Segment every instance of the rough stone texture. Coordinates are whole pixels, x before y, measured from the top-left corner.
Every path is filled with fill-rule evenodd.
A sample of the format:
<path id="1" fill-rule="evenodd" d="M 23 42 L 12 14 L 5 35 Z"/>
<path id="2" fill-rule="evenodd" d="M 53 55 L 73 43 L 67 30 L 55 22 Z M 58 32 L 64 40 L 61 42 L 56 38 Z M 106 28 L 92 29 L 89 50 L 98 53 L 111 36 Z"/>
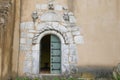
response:
<path id="1" fill-rule="evenodd" d="M 34 34 L 33 33 L 29 33 L 27 36 L 30 38 L 33 38 L 34 36 Z"/>
<path id="2" fill-rule="evenodd" d="M 70 15 L 69 20 L 70 18 L 70 23 L 74 23 L 72 24 L 76 23 L 76 20 L 74 16 L 72 15 Z"/>
<path id="3" fill-rule="evenodd" d="M 20 44 L 25 44 L 27 42 L 25 38 L 21 38 L 20 40 Z"/>
<path id="4" fill-rule="evenodd" d="M 32 39 L 27 39 L 27 40 L 26 44 L 30 46 L 32 45 Z"/>
<path id="5" fill-rule="evenodd" d="M 59 5 L 55 5 L 55 10 L 62 11 L 63 7 L 64 6 Z"/>
<path id="6" fill-rule="evenodd" d="M 32 48 L 33 52 L 35 50 L 39 50 L 39 44 L 35 44 L 37 45 L 33 45 Z"/>
<path id="7" fill-rule="evenodd" d="M 84 43 L 83 36 L 75 36 L 74 39 L 75 43 Z"/>
<path id="8" fill-rule="evenodd" d="M 70 54 L 69 53 L 69 45 L 62 44 L 62 49 L 64 50 L 62 50 L 64 54 L 63 56 L 66 55 Z"/>
<path id="9" fill-rule="evenodd" d="M 80 31 L 76 30 L 78 31 L 73 31 L 72 34 L 73 36 L 77 36 L 80 35 Z"/>
<path id="10" fill-rule="evenodd" d="M 39 74 L 39 53 L 40 55 L 39 51 L 33 51 L 32 54 L 33 59 L 32 60 L 33 64 L 32 65 L 32 69 L 31 67 L 32 72 L 30 73 L 35 74 Z"/>
<path id="11" fill-rule="evenodd" d="M 59 17 L 59 15 L 54 12 L 50 11 L 51 12 L 44 13 L 40 18 L 41 21 L 47 21 L 54 22 L 61 21 L 61 17 Z"/>
<path id="12" fill-rule="evenodd" d="M 21 32 L 20 38 L 21 37 L 22 38 L 26 38 L 27 36 L 25 32 Z"/>
<path id="13" fill-rule="evenodd" d="M 24 66 L 25 66 L 23 70 L 27 73 L 31 73 L 32 63 L 32 61 L 26 61 L 24 62 Z"/>
<path id="14" fill-rule="evenodd" d="M 77 62 L 77 60 L 76 55 L 70 55 L 69 58 L 69 64 L 75 65 Z"/>

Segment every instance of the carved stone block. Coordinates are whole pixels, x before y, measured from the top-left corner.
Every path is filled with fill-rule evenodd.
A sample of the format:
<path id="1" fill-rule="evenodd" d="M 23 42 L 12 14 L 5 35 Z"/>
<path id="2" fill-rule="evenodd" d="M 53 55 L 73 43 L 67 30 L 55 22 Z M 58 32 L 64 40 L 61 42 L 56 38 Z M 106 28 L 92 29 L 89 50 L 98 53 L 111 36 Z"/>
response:
<path id="1" fill-rule="evenodd" d="M 75 36 L 80 35 L 80 31 L 78 30 L 79 31 L 74 31 L 72 32 L 73 36 Z"/>
<path id="2" fill-rule="evenodd" d="M 74 39 L 75 43 L 78 44 L 83 44 L 84 43 L 83 36 L 75 36 Z"/>
<path id="3" fill-rule="evenodd" d="M 0 4 L 0 27 L 4 27 L 4 30 L 8 21 L 8 18 L 9 10 L 11 6 L 9 1 L 1 1 Z"/>
<path id="4" fill-rule="evenodd" d="M 27 36 L 29 38 L 33 38 L 34 34 L 32 33 L 28 33 Z"/>
<path id="5" fill-rule="evenodd" d="M 55 10 L 62 11 L 63 9 L 64 8 L 60 5 L 55 5 Z"/>
<path id="6" fill-rule="evenodd" d="M 20 38 L 21 37 L 22 38 L 26 38 L 27 36 L 28 35 L 24 32 L 21 32 Z"/>
<path id="7" fill-rule="evenodd" d="M 31 73 L 32 69 L 32 62 L 30 61 L 25 61 L 24 64 L 24 70 L 23 68 L 24 73 Z"/>
<path id="8" fill-rule="evenodd" d="M 21 38 L 20 41 L 21 44 L 25 44 L 26 43 L 26 39 L 25 38 Z"/>
<path id="9" fill-rule="evenodd" d="M 32 44 L 32 39 L 27 39 L 27 40 L 26 44 L 31 46 Z"/>

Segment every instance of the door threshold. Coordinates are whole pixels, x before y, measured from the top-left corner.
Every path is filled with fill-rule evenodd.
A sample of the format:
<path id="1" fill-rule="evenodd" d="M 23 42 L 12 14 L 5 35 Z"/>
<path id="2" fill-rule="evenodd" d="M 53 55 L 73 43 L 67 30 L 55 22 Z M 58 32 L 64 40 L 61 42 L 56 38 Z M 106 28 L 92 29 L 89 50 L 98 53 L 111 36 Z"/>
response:
<path id="1" fill-rule="evenodd" d="M 61 74 L 42 74 L 42 73 L 39 75 L 44 76 L 61 76 Z"/>

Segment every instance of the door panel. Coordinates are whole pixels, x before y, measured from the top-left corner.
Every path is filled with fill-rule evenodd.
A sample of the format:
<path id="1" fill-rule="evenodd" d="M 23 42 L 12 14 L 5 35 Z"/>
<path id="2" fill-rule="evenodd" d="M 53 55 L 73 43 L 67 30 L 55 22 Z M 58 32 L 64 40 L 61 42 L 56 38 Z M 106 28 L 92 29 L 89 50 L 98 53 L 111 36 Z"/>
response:
<path id="1" fill-rule="evenodd" d="M 57 63 L 52 65 L 53 68 L 51 69 L 56 70 L 60 70 L 60 63 Z"/>
<path id="2" fill-rule="evenodd" d="M 53 35 L 51 35 L 51 42 L 60 42 L 59 38 L 57 36 Z"/>
<path id="3" fill-rule="evenodd" d="M 56 62 L 60 63 L 60 60 L 61 62 L 60 56 L 55 57 L 57 56 L 52 56 L 51 61 L 52 63 L 56 63 Z"/>
<path id="4" fill-rule="evenodd" d="M 57 50 L 53 50 L 51 51 L 51 55 L 60 55 L 60 50 L 59 49 Z"/>
<path id="5" fill-rule="evenodd" d="M 60 74 L 61 72 L 61 45 L 60 41 L 58 37 L 54 35 L 51 35 L 51 73 L 54 74 Z"/>
<path id="6" fill-rule="evenodd" d="M 51 42 L 51 48 L 54 49 L 60 49 L 60 47 L 61 47 L 59 42 L 55 43 L 56 42 Z"/>

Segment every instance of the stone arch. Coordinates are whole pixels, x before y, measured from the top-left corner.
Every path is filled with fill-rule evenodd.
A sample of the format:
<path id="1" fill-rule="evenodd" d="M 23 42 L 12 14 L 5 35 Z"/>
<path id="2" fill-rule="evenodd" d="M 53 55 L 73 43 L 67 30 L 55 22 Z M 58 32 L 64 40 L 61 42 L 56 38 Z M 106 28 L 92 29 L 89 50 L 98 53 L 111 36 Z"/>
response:
<path id="1" fill-rule="evenodd" d="M 37 74 L 39 74 L 39 64 L 40 56 L 39 58 L 40 50 L 40 45 L 39 45 L 42 38 L 46 35 L 51 34 L 55 35 L 60 39 L 61 43 L 61 73 L 64 73 L 65 69 L 64 66 L 66 65 L 65 60 L 65 59 L 69 57 L 67 54 L 69 53 L 65 53 L 64 55 L 65 50 L 64 52 L 65 48 L 67 51 L 69 47 L 65 47 L 69 45 L 65 44 L 65 41 L 62 35 L 59 33 L 55 31 L 47 30 L 49 31 L 44 31 L 43 33 L 39 34 L 38 38 L 35 40 L 37 41 L 35 45 L 34 44 L 32 48 L 32 52 L 33 56 L 32 54 L 33 58 L 33 62 L 32 60 L 33 63 L 32 68 L 33 66 L 32 70 L 33 68 L 32 73 Z M 69 63 L 68 58 L 66 62 Z M 65 56 L 66 54 L 66 58 Z M 67 63 L 67 65 L 68 65 L 68 64 Z"/>
<path id="2" fill-rule="evenodd" d="M 47 30 L 49 31 L 45 31 L 40 34 L 37 40 L 37 42 L 38 44 L 40 40 L 41 42 L 42 37 L 46 36 L 44 35 L 52 34 L 56 35 L 56 36 L 62 41 L 60 42 L 64 44 L 65 42 L 64 37 L 58 32 L 54 30 Z"/>
<path id="3" fill-rule="evenodd" d="M 54 34 L 55 33 L 56 35 L 57 33 L 60 38 L 59 34 L 60 35 L 61 35 L 62 38 L 63 36 L 64 43 L 67 43 L 65 44 L 69 43 L 73 43 L 74 42 L 73 39 L 73 35 L 71 33 L 65 26 L 61 25 L 57 22 L 53 22 L 51 23 L 42 23 L 35 26 L 37 26 L 36 29 L 39 30 L 39 33 L 36 33 L 33 38 L 33 43 L 37 43 L 38 41 L 37 42 L 38 36 L 39 36 L 43 33 L 45 32 L 45 33 L 49 32 L 47 33 L 53 33 Z"/>

